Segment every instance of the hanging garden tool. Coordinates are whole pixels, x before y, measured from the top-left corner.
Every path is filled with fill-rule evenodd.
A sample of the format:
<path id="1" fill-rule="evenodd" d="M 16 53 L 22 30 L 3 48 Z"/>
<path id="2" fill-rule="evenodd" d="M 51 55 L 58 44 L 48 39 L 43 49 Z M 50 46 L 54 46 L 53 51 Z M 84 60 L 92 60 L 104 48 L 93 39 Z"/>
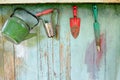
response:
<path id="1" fill-rule="evenodd" d="M 2 35 L 9 41 L 10 41 L 15 44 L 18 44 L 25 40 L 34 37 L 32 36 L 36 36 L 36 33 L 31 33 L 31 31 L 39 22 L 38 18 L 33 14 L 30 12 L 22 8 L 16 8 L 11 15 L 10 18 L 8 18 L 3 26 L 2 31 Z"/>
<path id="2" fill-rule="evenodd" d="M 77 17 L 77 6 L 73 6 L 73 16 L 75 17 L 71 18 L 70 19 L 70 24 L 71 32 L 74 38 L 77 38 L 78 34 L 79 36 L 80 26 L 80 18 Z"/>
<path id="3" fill-rule="evenodd" d="M 54 10 L 55 9 L 48 9 L 46 10 L 45 10 L 36 14 L 37 17 L 39 17 L 43 15 L 52 13 Z"/>
<path id="4" fill-rule="evenodd" d="M 43 23 L 48 37 L 51 38 L 54 36 L 53 27 L 52 28 L 52 23 L 45 20 L 45 22 L 43 19 Z"/>
<path id="5" fill-rule="evenodd" d="M 95 22 L 94 23 L 94 32 L 96 41 L 96 45 L 97 51 L 100 51 L 101 50 L 100 43 L 100 27 L 98 21 L 98 9 L 96 5 L 93 5 L 93 13 Z"/>
<path id="6" fill-rule="evenodd" d="M 60 13 L 59 9 L 55 9 L 52 14 L 51 17 L 53 27 L 55 35 L 55 37 L 58 41 L 60 37 Z"/>
<path id="7" fill-rule="evenodd" d="M 53 30 L 52 23 L 46 20 L 41 19 L 45 28 L 46 33 L 49 38 L 53 37 L 54 35 Z M 37 17 L 39 17 L 43 15 L 53 13 L 54 9 L 49 9 L 45 10 L 36 14 Z"/>
<path id="8" fill-rule="evenodd" d="M 16 8 L 11 15 L 10 18 L 8 18 L 4 25 L 2 29 L 2 34 L 5 38 L 13 43 L 18 44 L 25 40 L 34 37 L 32 36 L 36 36 L 36 33 L 30 33 L 30 32 L 39 22 L 38 17 L 46 14 L 52 13 L 54 9 L 48 9 L 38 13 L 35 15 L 28 11 L 22 8 Z M 52 30 L 51 31 L 52 33 Z"/>
<path id="9" fill-rule="evenodd" d="M 48 37 L 51 38 L 55 36 L 56 36 L 56 39 L 58 39 L 59 35 L 59 10 L 55 8 L 53 9 L 48 9 L 38 13 L 35 15 L 38 17 L 43 15 L 52 13 L 51 17 L 51 21 L 50 22 L 46 20 L 41 19 L 43 23 Z M 55 20 L 53 19 L 57 18 L 56 22 L 57 21 L 58 22 L 54 25 Z M 53 15 L 55 14 L 53 13 L 57 13 L 57 17 Z M 55 29 L 53 28 L 55 25 Z"/>

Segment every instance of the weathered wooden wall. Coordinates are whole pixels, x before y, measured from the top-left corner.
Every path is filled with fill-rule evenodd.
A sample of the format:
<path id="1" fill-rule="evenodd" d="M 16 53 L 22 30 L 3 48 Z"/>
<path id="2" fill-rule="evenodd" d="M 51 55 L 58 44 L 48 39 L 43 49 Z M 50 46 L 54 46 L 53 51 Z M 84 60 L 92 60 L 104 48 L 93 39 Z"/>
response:
<path id="1" fill-rule="evenodd" d="M 81 28 L 80 33 L 77 39 L 75 39 L 71 36 L 69 24 L 69 18 L 72 17 L 72 5 L 74 4 L 36 4 L 32 5 L 0 5 L 0 31 L 6 19 L 10 16 L 15 7 L 22 7 L 34 13 L 41 11 L 48 8 L 52 8 L 55 7 L 60 8 L 61 12 L 60 25 L 60 40 L 56 40 L 55 38 L 52 39 L 47 37 L 47 36 L 41 22 L 38 25 L 33 31 L 37 33 L 37 36 L 25 41 L 24 41 L 19 45 L 15 45 L 8 41 L 3 38 L 1 34 L 0 35 L 0 80 L 120 80 L 120 26 L 120 5 L 118 4 L 98 4 L 99 14 L 99 20 L 101 31 L 102 49 L 102 53 L 96 53 L 95 40 L 93 26 L 94 18 L 93 20 L 92 9 L 92 4 L 76 4 L 78 7 L 79 15 L 78 15 L 81 19 Z M 45 15 L 47 16 L 43 16 L 43 18 L 49 20 L 50 15 Z"/>

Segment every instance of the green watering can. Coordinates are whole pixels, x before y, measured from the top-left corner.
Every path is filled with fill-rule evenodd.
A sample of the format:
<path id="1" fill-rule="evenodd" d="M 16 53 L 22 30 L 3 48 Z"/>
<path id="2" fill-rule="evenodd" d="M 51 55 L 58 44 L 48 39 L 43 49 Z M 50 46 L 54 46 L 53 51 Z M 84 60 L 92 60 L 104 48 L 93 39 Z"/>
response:
<path id="1" fill-rule="evenodd" d="M 23 41 L 32 37 L 36 35 L 36 33 L 30 33 L 31 30 L 38 24 L 39 20 L 37 17 L 28 11 L 22 8 L 16 8 L 12 14 L 11 15 L 9 19 L 8 18 L 4 25 L 2 29 L 2 35 L 8 40 L 16 44 L 18 44 Z"/>

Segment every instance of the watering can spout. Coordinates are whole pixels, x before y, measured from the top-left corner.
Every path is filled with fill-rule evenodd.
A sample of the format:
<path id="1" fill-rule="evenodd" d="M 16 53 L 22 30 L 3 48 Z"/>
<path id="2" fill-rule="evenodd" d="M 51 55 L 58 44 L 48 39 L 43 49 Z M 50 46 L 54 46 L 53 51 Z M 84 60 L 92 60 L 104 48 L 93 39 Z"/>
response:
<path id="1" fill-rule="evenodd" d="M 29 33 L 25 38 L 24 40 L 26 40 L 36 36 L 38 34 L 36 33 Z"/>

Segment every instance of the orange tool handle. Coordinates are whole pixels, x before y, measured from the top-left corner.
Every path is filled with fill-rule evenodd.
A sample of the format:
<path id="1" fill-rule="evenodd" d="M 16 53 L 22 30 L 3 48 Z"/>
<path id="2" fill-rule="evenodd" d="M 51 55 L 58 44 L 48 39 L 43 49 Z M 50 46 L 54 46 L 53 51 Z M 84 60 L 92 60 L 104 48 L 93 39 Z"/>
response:
<path id="1" fill-rule="evenodd" d="M 76 17 L 77 17 L 77 6 L 73 6 L 73 16 Z"/>
<path id="2" fill-rule="evenodd" d="M 46 10 L 45 10 L 36 14 L 37 17 L 47 14 L 52 13 L 54 9 L 48 9 Z"/>

